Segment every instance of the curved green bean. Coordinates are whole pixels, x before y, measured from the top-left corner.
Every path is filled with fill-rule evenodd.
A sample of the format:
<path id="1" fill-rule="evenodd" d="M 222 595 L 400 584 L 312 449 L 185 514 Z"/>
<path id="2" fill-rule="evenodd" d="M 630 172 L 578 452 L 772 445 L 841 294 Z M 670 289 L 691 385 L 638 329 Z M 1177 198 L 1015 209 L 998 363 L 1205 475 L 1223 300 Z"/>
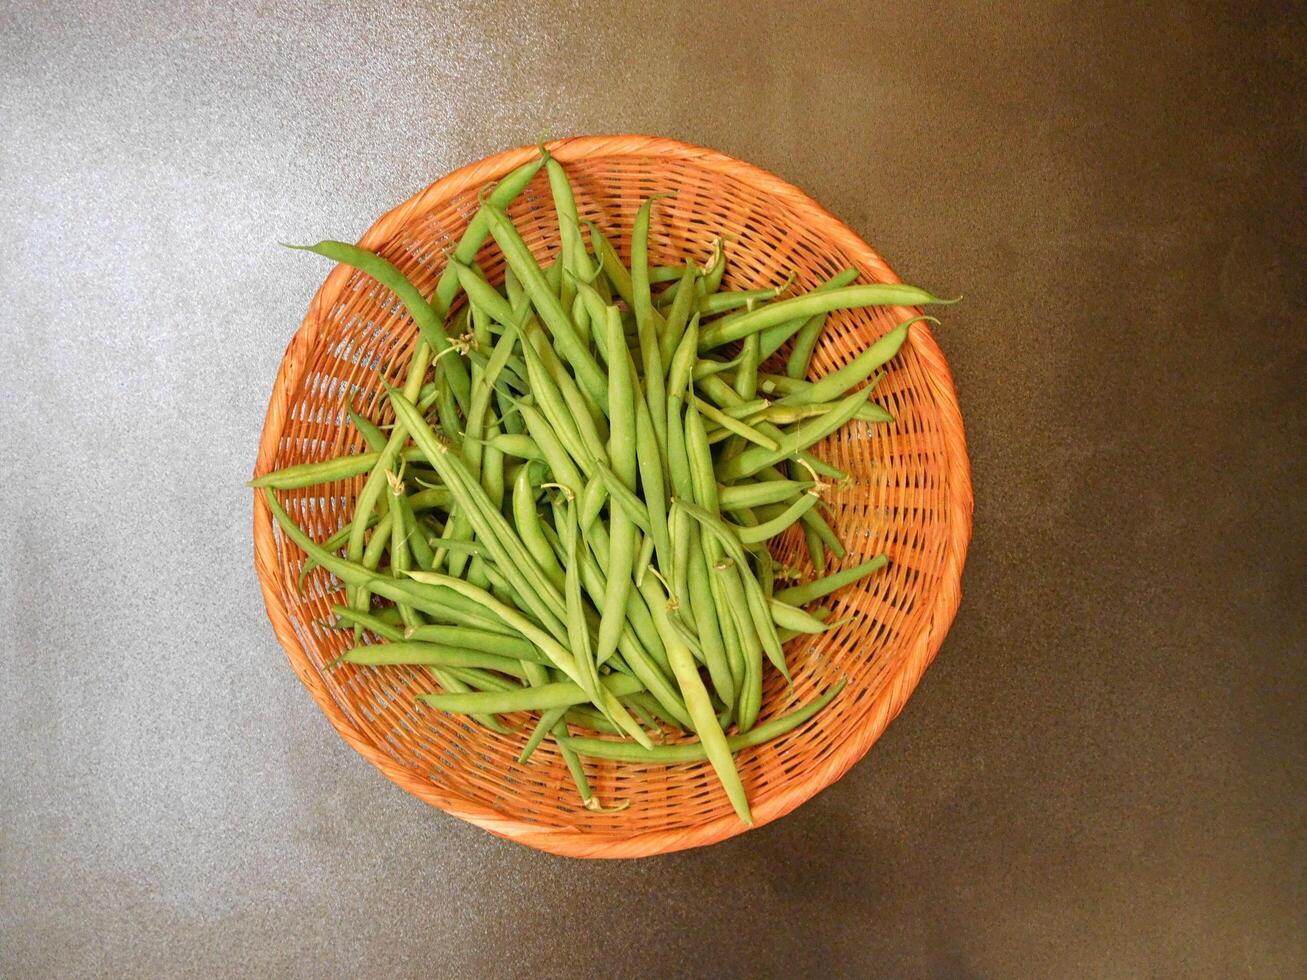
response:
<path id="1" fill-rule="evenodd" d="M 567 736 L 564 743 L 579 754 L 592 758 L 647 764 L 671 764 L 704 761 L 709 756 L 704 741 L 658 745 L 651 749 L 641 749 L 628 743 L 587 737 Z M 789 733 L 808 721 L 831 702 L 844 687 L 846 682 L 842 679 L 827 692 L 794 711 L 758 725 L 746 733 L 726 737 L 727 748 L 732 753 L 763 744 Z"/>

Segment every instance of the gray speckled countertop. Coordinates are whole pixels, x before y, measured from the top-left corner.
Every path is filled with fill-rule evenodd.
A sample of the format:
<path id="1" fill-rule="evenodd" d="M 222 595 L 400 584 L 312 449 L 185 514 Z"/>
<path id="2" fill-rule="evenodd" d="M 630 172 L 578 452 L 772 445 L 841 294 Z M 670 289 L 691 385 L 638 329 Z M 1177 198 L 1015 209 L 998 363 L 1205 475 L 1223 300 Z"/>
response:
<path id="1" fill-rule="evenodd" d="M 1053 3 L 824 5 L 820 16 L 777 5 L 496 4 L 38 3 L 11 0 L 0 9 L 0 844 L 0 974 L 7 976 L 683 976 L 707 969 L 735 975 L 1300 975 L 1307 971 L 1304 839 L 1307 486 L 1304 27 L 1292 4 L 1168 4 L 1145 10 Z M 903 716 L 848 777 L 784 820 L 714 848 L 635 863 L 578 864 L 501 842 L 407 797 L 340 741 L 288 667 L 267 623 L 251 566 L 249 471 L 278 360 L 326 268 L 273 243 L 360 235 L 379 213 L 454 167 L 545 134 L 657 132 L 717 147 L 793 179 L 866 236 L 906 278 L 967 295 L 941 332 L 968 422 L 978 504 L 962 614 Z"/>

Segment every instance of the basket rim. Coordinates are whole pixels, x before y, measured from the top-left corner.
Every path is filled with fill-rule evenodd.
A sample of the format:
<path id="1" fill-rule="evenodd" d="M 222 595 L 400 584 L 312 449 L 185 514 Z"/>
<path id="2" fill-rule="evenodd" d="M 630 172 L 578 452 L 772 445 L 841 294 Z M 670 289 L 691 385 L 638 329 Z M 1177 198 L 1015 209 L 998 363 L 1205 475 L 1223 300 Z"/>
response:
<path id="1" fill-rule="evenodd" d="M 732 815 L 687 827 L 622 834 L 589 832 L 567 827 L 548 827 L 518 819 L 450 793 L 376 748 L 357 729 L 333 697 L 305 651 L 278 592 L 279 555 L 271 513 L 261 493 L 254 492 L 254 562 L 271 625 L 293 669 L 342 739 L 402 789 L 454 816 L 516 842 L 559 855 L 589 858 L 641 857 L 712 844 L 779 819 L 839 779 L 864 756 L 903 707 L 942 644 L 961 601 L 960 581 L 972 529 L 973 494 L 964 428 L 953 379 L 941 349 L 924 323 L 917 323 L 908 336 L 929 381 L 945 449 L 947 547 L 937 595 L 920 634 L 904 644 L 908 652 L 864 716 L 824 764 L 788 782 L 783 789 L 754 806 L 752 828 Z M 770 172 L 715 150 L 663 136 L 628 135 L 568 137 L 543 144 L 561 164 L 593 156 L 622 155 L 688 159 L 730 174 L 783 201 L 821 227 L 856 263 L 874 267 L 886 281 L 901 281 L 876 250 L 805 192 Z M 281 361 L 263 425 L 255 467 L 256 477 L 272 469 L 292 401 L 316 343 L 321 317 L 353 272 L 338 264 L 317 290 Z M 499 152 L 449 173 L 378 218 L 357 244 L 374 249 L 386 244 L 413 214 L 438 201 L 500 177 L 538 154 L 538 146 L 522 146 Z"/>

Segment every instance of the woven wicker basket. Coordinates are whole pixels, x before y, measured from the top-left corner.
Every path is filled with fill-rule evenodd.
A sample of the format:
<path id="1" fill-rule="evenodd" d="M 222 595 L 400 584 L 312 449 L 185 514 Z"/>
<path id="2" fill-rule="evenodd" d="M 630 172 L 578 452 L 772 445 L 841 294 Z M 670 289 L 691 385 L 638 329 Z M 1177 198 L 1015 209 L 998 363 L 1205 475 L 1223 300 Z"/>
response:
<path id="1" fill-rule="evenodd" d="M 849 685 L 823 713 L 782 739 L 741 753 L 737 760 L 758 826 L 780 817 L 838 779 L 862 756 L 902 707 L 943 640 L 960 601 L 959 582 L 971 529 L 972 497 L 963 426 L 949 369 L 927 326 L 920 322 L 878 387 L 876 398 L 898 418 L 893 425 L 850 424 L 819 448 L 819 454 L 852 474 L 851 482 L 826 494 L 830 519 L 854 560 L 887 551 L 889 568 L 833 597 L 837 615 L 850 621 L 819 638 L 797 639 L 787 649 L 795 690 L 769 670 L 761 718 L 787 710 L 845 676 Z M 415 704 L 413 694 L 436 689 L 424 670 L 400 667 L 323 669 L 348 643 L 347 634 L 326 629 L 334 582 L 321 569 L 309 574 L 302 594 L 295 586 L 304 555 L 275 531 L 267 505 L 255 495 L 255 563 L 273 627 L 294 669 L 342 737 L 400 787 L 451 814 L 529 846 L 576 857 L 634 857 L 711 844 L 744 831 L 707 763 L 655 767 L 587 760 L 592 787 L 605 804 L 630 802 L 620 813 L 595 813 L 581 807 L 558 753 L 543 745 L 526 766 L 515 762 L 526 733 L 504 736 Z M 653 192 L 677 191 L 653 210 L 651 262 L 705 261 L 716 235 L 728 236 L 727 287 L 738 289 L 774 284 L 793 271 L 804 290 L 852 264 L 866 281 L 899 281 L 877 253 L 809 197 L 771 174 L 714 151 L 667 139 L 629 136 L 572 138 L 548 145 L 572 179 L 581 216 L 596 222 L 624 250 L 636 209 Z M 355 405 L 387 421 L 382 381 L 400 385 L 416 331 L 392 295 L 365 276 L 340 266 L 325 279 L 287 351 L 272 392 L 255 473 L 362 449 L 362 440 L 342 411 L 343 396 L 356 388 Z M 478 191 L 533 156 L 535 147 L 503 152 L 445 177 L 378 220 L 359 243 L 386 256 L 428 293 L 476 205 Z M 814 375 L 837 368 L 914 310 L 881 309 L 834 313 L 813 359 Z M 292 516 L 320 541 L 343 525 L 362 480 L 283 494 Z M 554 211 L 543 171 L 509 210 L 527 242 L 540 256 L 556 252 L 558 238 Z M 810 571 L 800 534 L 780 540 L 777 555 Z M 503 259 L 491 244 L 478 259 L 493 281 L 502 281 Z"/>

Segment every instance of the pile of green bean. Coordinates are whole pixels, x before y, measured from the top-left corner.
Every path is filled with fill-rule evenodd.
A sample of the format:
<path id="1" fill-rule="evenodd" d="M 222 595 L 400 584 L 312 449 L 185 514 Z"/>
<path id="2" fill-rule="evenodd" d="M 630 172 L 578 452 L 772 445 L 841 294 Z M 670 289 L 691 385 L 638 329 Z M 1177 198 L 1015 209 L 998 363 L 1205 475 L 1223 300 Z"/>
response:
<path id="1" fill-rule="evenodd" d="M 648 250 L 651 198 L 635 217 L 629 268 L 597 227 L 581 223 L 564 168 L 543 152 L 486 194 L 428 298 L 390 262 L 362 248 L 330 240 L 305 248 L 370 275 L 397 296 L 420 331 L 403 387 L 386 392 L 396 420 L 388 429 L 346 406 L 370 451 L 278 470 L 255 479 L 283 532 L 309 556 L 301 577 L 320 565 L 344 584 L 333 627 L 354 629 L 355 645 L 338 660 L 357 665 L 418 665 L 429 669 L 441 690 L 418 698 L 431 708 L 462 714 L 499 733 L 512 731 L 500 715 L 538 712 L 521 762 L 546 738 L 556 743 L 586 807 L 597 809 L 580 757 L 654 764 L 708 759 L 740 819 L 752 821 L 733 753 L 787 733 L 819 712 L 838 692 L 839 684 L 793 712 L 759 723 L 765 663 L 789 680 L 784 642 L 830 628 L 830 610 L 802 607 L 883 567 L 885 555 L 825 575 L 828 552 L 839 559 L 846 553 L 818 507 L 821 491 L 847 475 L 808 451 L 850 421 L 887 422 L 892 416 L 870 400 L 876 371 L 899 351 L 912 320 L 898 326 L 845 366 L 816 381 L 805 380 L 827 313 L 871 305 L 913 306 L 944 301 L 909 285 L 855 285 L 852 268 L 804 295 L 780 298 L 787 285 L 738 292 L 722 288 L 726 254 L 719 240 L 706 266 L 650 267 Z M 292 521 L 274 492 L 365 476 L 350 522 L 325 542 L 316 542 Z M 504 211 L 543 166 L 561 229 L 559 258 L 542 266 Z M 819 577 L 801 585 L 772 558 L 766 543 L 798 523 Z M 503 288 L 491 284 L 474 260 L 489 236 L 507 259 Z M 759 366 L 792 339 L 783 373 L 765 373 Z M 569 723 L 610 737 L 572 735 Z"/>

